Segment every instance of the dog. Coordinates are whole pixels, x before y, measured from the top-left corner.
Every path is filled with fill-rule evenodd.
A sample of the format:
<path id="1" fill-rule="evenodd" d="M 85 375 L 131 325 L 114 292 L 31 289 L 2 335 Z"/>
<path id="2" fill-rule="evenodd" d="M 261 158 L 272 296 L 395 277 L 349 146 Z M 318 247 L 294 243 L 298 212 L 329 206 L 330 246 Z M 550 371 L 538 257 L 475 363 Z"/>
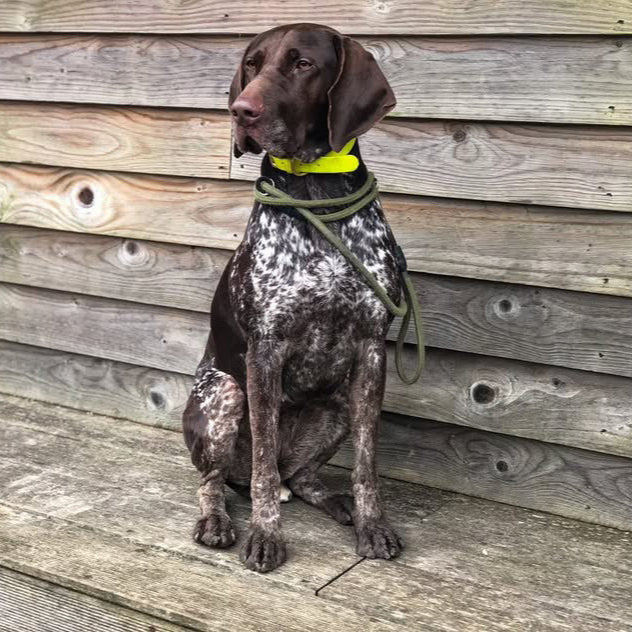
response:
<path id="1" fill-rule="evenodd" d="M 297 496 L 355 530 L 358 556 L 389 559 L 399 555 L 403 545 L 384 514 L 378 487 L 376 448 L 386 369 L 385 338 L 393 317 L 348 261 L 310 225 L 290 209 L 255 203 L 242 241 L 225 268 L 212 302 L 209 337 L 183 417 L 184 436 L 193 463 L 202 475 L 198 494 L 201 516 L 194 529 L 194 540 L 209 547 L 227 547 L 235 543 L 235 532 L 226 509 L 225 485 L 252 497 L 252 519 L 239 556 L 247 568 L 261 572 L 271 571 L 286 560 L 286 545 L 281 532 L 280 500 L 283 493 Z M 372 55 L 355 41 L 330 28 L 313 24 L 295 24 L 274 28 L 254 38 L 247 47 L 229 90 L 229 108 L 233 118 L 235 155 L 266 152 L 260 172 L 280 190 L 302 200 L 342 197 L 356 191 L 366 182 L 368 173 L 355 140 L 395 107 L 395 95 Z M 377 198 L 351 217 L 328 225 L 375 276 L 394 303 L 399 301 L 402 285 L 395 240 Z M 350 433 L 354 448 L 353 497 L 327 488 L 318 475 L 319 468 L 329 460 Z M 347 146 L 354 170 L 299 173 Z"/>

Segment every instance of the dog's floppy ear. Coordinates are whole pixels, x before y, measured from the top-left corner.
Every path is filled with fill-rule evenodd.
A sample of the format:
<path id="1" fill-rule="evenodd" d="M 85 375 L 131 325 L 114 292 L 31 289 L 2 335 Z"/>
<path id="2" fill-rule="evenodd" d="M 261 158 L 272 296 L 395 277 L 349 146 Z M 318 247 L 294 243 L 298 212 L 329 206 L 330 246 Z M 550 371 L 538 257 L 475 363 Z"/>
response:
<path id="1" fill-rule="evenodd" d="M 234 76 L 230 86 L 229 92 L 228 107 L 230 108 L 232 104 L 242 91 L 245 86 L 243 84 L 243 56 L 239 63 L 238 68 Z M 237 158 L 244 154 L 238 148 L 236 143 L 234 143 L 233 148 L 234 156 Z"/>
<path id="2" fill-rule="evenodd" d="M 396 105 L 396 99 L 390 86 L 372 55 L 357 42 L 349 38 L 336 35 L 334 41 L 338 58 L 338 75 L 328 93 L 329 104 L 328 121 L 330 145 L 334 151 L 340 151 L 349 140 L 365 132 L 386 115 Z"/>

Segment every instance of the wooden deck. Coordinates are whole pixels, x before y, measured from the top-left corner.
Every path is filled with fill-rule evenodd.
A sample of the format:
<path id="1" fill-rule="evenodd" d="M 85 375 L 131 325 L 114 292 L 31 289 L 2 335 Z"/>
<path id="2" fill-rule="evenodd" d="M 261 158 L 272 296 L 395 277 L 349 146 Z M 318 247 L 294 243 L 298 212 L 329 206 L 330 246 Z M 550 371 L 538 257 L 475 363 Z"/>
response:
<path id="1" fill-rule="evenodd" d="M 429 631 L 552 630 L 585 631 L 632 630 L 632 534 L 397 481 L 383 480 L 383 491 L 393 522 L 398 525 L 407 546 L 402 557 L 395 562 L 363 561 L 314 595 L 316 590 L 356 562 L 351 531 L 297 500 L 283 506 L 284 528 L 289 545 L 289 561 L 279 570 L 265 577 L 249 572 L 238 562 L 236 549 L 215 552 L 192 543 L 190 532 L 197 513 L 195 494 L 197 479 L 180 436 L 165 430 L 4 395 L 0 402 L 0 630 L 15 632 L 110 630 L 136 631 L 211 630 L 420 630 Z M 248 502 L 232 494 L 229 500 L 239 533 L 246 531 Z M 326 475 L 334 486 L 347 486 L 348 470 L 329 466 Z"/>

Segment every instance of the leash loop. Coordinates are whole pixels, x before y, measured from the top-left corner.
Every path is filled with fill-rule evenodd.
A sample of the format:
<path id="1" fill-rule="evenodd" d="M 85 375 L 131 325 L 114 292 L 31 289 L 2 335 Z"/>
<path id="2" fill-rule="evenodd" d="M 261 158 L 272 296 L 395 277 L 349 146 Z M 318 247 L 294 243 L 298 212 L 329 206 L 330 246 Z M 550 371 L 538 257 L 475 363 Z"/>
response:
<path id="1" fill-rule="evenodd" d="M 346 245 L 338 235 L 330 230 L 325 224 L 350 217 L 378 197 L 377 183 L 373 174 L 369 173 L 366 182 L 355 192 L 345 197 L 315 200 L 302 200 L 294 198 L 276 188 L 269 178 L 261 176 L 255 183 L 254 197 L 257 202 L 267 205 L 288 207 L 296 211 L 309 223 L 335 248 L 339 251 L 356 270 L 386 308 L 394 316 L 403 318 L 396 341 L 395 363 L 398 376 L 404 383 L 411 385 L 419 379 L 424 365 L 425 357 L 424 340 L 419 301 L 415 289 L 407 271 L 407 263 L 401 247 L 397 246 L 395 254 L 399 271 L 402 278 L 404 298 L 398 306 L 391 299 L 375 277 Z M 403 366 L 403 348 L 411 317 L 415 328 L 416 348 L 416 365 L 412 375 L 407 375 Z M 342 210 L 324 214 L 315 214 L 308 209 L 348 205 Z"/>
<path id="2" fill-rule="evenodd" d="M 269 196 L 266 192 L 261 190 L 261 185 L 264 183 L 268 185 L 274 189 L 274 182 L 271 178 L 264 176 L 260 176 L 255 183 L 255 191 L 260 195 L 265 196 Z"/>

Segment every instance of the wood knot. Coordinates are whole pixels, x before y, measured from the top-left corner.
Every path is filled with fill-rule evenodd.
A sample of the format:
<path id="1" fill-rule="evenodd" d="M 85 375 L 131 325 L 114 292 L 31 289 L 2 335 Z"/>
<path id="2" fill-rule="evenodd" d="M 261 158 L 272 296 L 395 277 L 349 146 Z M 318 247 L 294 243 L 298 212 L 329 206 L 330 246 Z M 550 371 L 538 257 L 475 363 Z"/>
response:
<path id="1" fill-rule="evenodd" d="M 151 402 L 155 408 L 159 409 L 163 409 L 165 406 L 165 399 L 163 395 L 159 392 L 155 391 L 150 391 L 150 398 Z"/>
<path id="2" fill-rule="evenodd" d="M 496 398 L 496 390 L 491 386 L 482 382 L 478 382 L 471 386 L 470 392 L 472 399 L 475 403 L 484 405 L 491 404 Z"/>
<path id="3" fill-rule="evenodd" d="M 137 243 L 133 241 L 126 241 L 125 244 L 125 248 L 128 254 L 132 256 L 136 255 L 138 252 L 139 248 Z"/>
<path id="4" fill-rule="evenodd" d="M 83 186 L 79 191 L 77 195 L 79 202 L 85 207 L 89 207 L 93 205 L 94 199 L 94 193 L 89 186 Z"/>
<path id="5" fill-rule="evenodd" d="M 501 299 L 498 303 L 498 307 L 499 311 L 503 313 L 507 313 L 511 311 L 512 307 L 512 302 L 508 299 Z"/>
<path id="6" fill-rule="evenodd" d="M 517 317 L 521 311 L 520 303 L 515 297 L 509 296 L 500 297 L 496 296 L 491 299 L 489 306 L 496 316 L 505 320 Z"/>
<path id="7" fill-rule="evenodd" d="M 465 131 L 466 130 L 460 129 L 453 134 L 453 140 L 458 143 L 462 142 L 466 139 L 467 135 Z"/>
<path id="8" fill-rule="evenodd" d="M 144 267 L 149 268 L 155 264 L 155 254 L 142 244 L 134 240 L 125 240 L 119 245 L 118 258 L 124 265 L 139 268 Z"/>

